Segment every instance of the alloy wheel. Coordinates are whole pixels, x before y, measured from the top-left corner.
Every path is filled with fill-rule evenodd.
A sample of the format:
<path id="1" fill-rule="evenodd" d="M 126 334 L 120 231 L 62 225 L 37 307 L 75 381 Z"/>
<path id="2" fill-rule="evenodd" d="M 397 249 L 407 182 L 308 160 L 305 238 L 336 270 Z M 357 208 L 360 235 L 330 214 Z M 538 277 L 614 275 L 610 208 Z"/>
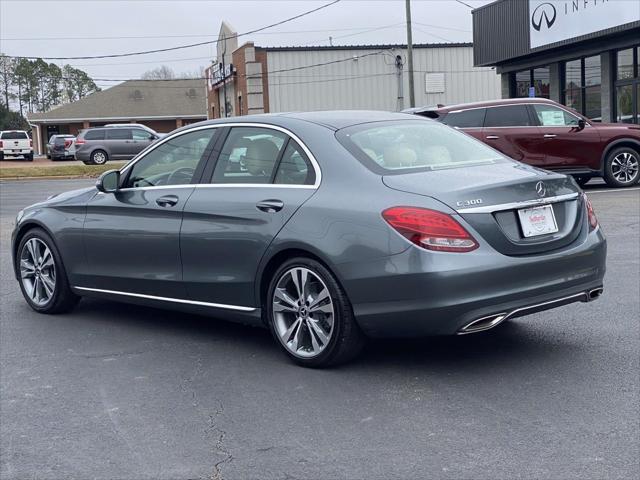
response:
<path id="1" fill-rule="evenodd" d="M 300 358 L 311 358 L 315 357 L 325 350 L 331 339 L 334 329 L 335 312 L 332 298 L 326 285 L 322 279 L 310 269 L 303 267 L 295 267 L 286 271 L 280 278 L 273 293 L 272 306 L 274 325 L 279 340 L 290 353 Z"/>
<path id="2" fill-rule="evenodd" d="M 103 152 L 99 151 L 93 154 L 93 159 L 94 163 L 99 164 L 99 165 L 105 163 L 106 161 L 106 156 Z"/>
<path id="3" fill-rule="evenodd" d="M 49 302 L 55 293 L 56 283 L 56 272 L 55 265 L 52 253 L 48 246 L 41 240 L 37 238 L 31 238 L 24 244 L 20 258 L 20 272 L 22 284 L 26 293 L 31 301 L 38 306 L 44 306 Z"/>
<path id="4" fill-rule="evenodd" d="M 635 182 L 638 178 L 639 166 L 640 168 L 638 157 L 630 152 L 621 152 L 613 158 L 611 165 L 611 172 L 614 178 L 621 183 L 627 184 Z"/>

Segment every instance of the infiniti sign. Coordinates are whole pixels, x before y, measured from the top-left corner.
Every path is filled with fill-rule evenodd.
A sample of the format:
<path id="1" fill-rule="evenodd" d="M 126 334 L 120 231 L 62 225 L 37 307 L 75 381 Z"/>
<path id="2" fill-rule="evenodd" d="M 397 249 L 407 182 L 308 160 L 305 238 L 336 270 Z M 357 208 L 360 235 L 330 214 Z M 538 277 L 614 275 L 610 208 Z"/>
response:
<path id="1" fill-rule="evenodd" d="M 543 25 L 543 21 L 547 29 L 551 28 L 551 26 L 555 23 L 557 16 L 557 12 L 555 6 L 550 3 L 546 2 L 539 5 L 533 12 L 531 18 L 531 22 L 533 27 L 536 31 L 540 31 Z"/>
<path id="2" fill-rule="evenodd" d="M 623 25 L 640 21 L 639 0 L 508 0 L 519 5 L 528 5 L 530 48 L 533 49 L 558 42 L 570 40 L 577 41 L 580 37 Z"/>

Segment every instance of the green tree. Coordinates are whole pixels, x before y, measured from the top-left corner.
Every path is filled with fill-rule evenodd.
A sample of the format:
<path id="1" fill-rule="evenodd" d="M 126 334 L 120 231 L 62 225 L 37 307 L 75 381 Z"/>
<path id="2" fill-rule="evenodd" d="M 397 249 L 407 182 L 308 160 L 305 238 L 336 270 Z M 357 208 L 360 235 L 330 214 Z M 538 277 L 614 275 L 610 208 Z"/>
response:
<path id="1" fill-rule="evenodd" d="M 25 118 L 18 113 L 10 110 L 0 103 L 0 130 L 28 130 L 29 126 Z"/>

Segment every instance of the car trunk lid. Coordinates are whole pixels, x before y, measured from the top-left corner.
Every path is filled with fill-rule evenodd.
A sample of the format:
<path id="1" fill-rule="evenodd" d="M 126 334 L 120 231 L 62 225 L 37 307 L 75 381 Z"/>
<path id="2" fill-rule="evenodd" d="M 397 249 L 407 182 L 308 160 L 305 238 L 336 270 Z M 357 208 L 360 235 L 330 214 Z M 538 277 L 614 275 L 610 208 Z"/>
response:
<path id="1" fill-rule="evenodd" d="M 415 173 L 383 176 L 384 184 L 393 189 L 432 197 L 452 208 L 481 235 L 495 249 L 506 255 L 527 255 L 541 253 L 564 247 L 577 239 L 581 232 L 584 221 L 584 209 L 578 189 L 570 177 L 513 162 L 500 162 L 494 164 L 445 169 Z M 542 212 L 554 217 L 558 231 L 527 237 L 518 210 L 549 205 L 552 212 L 546 209 Z"/>

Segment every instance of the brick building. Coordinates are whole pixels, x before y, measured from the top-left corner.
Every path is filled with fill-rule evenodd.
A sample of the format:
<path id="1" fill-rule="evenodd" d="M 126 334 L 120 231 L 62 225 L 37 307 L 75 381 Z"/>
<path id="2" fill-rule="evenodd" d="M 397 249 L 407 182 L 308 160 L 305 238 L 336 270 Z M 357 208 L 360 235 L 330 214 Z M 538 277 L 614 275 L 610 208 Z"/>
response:
<path id="1" fill-rule="evenodd" d="M 184 125 L 207 119 L 205 92 L 201 78 L 191 80 L 152 80 L 148 81 L 138 80 L 127 81 L 105 90 L 90 95 L 70 104 L 63 105 L 44 113 L 29 113 L 27 119 L 32 126 L 34 149 L 40 154 L 46 151 L 45 145 L 50 137 L 55 134 L 77 134 L 80 129 L 112 123 L 142 123 L 160 133 L 166 133 Z"/>

